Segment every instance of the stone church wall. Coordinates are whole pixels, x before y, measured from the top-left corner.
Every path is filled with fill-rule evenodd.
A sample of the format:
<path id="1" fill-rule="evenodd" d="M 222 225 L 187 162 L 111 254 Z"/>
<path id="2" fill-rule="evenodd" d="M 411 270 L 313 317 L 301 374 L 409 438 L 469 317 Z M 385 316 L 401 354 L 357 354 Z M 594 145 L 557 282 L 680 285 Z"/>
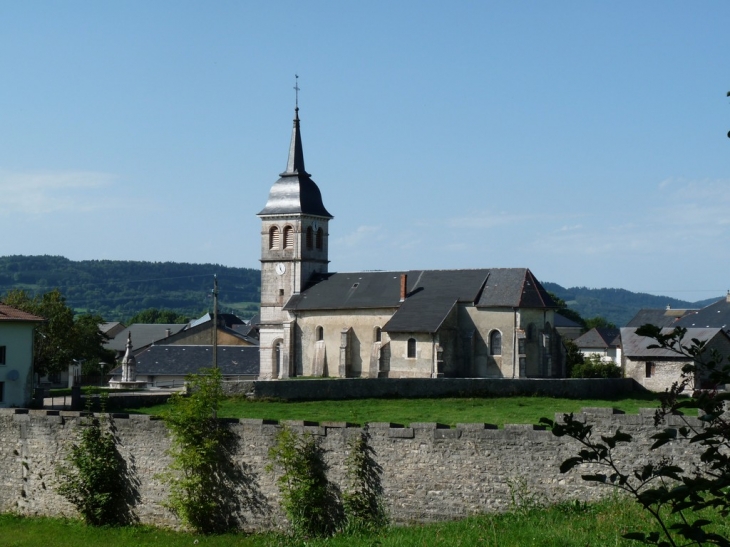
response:
<path id="1" fill-rule="evenodd" d="M 581 481 L 581 469 L 562 476 L 558 470 L 560 463 L 578 452 L 577 443 L 528 425 L 506 425 L 502 430 L 486 424 L 460 424 L 454 429 L 432 423 L 411 423 L 407 428 L 386 423 L 369 424 L 370 444 L 383 471 L 382 482 L 389 514 L 395 523 L 439 521 L 510 508 L 510 486 L 518 486 L 547 501 L 592 500 L 611 493 L 611 489 Z M 79 413 L 2 408 L 0 412 L 0 511 L 27 515 L 76 516 L 73 507 L 56 493 L 56 468 L 79 433 Z M 119 450 L 125 460 L 135 499 L 132 510 L 142 523 L 174 527 L 180 524 L 162 504 L 168 493 L 157 475 L 167 469 L 169 441 L 164 423 L 148 416 L 112 415 Z M 274 474 L 265 470 L 268 451 L 282 425 L 262 420 L 226 420 L 239 442 L 230 456 L 240 475 L 239 496 L 243 509 L 240 518 L 242 528 L 262 530 L 284 526 Z M 619 450 L 617 459 L 637 466 L 645 463 L 654 430 L 652 409 L 636 415 L 617 415 L 610 409 L 584 409 L 579 418 L 590 420 L 597 435 L 613 432 L 616 428 L 636 436 L 636 441 Z M 343 423 L 287 422 L 288 427 L 315 435 L 325 452 L 330 480 L 343 489 L 348 439 L 362 431 Z M 695 447 L 679 442 L 665 447 L 651 457 L 670 457 L 685 464 L 696 456 Z"/>

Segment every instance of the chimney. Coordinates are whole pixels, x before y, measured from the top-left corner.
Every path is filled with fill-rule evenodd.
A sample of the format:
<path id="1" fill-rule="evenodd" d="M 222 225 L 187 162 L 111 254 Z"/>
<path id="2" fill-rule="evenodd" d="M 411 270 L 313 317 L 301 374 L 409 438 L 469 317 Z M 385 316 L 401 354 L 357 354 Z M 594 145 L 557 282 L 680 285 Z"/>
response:
<path id="1" fill-rule="evenodd" d="M 407 274 L 403 273 L 400 278 L 400 302 L 403 302 L 405 300 L 407 291 Z"/>
<path id="2" fill-rule="evenodd" d="M 726 297 L 726 302 L 729 302 L 730 304 L 730 290 L 728 290 Z"/>
<path id="3" fill-rule="evenodd" d="M 171 329 L 167 328 L 165 331 L 165 336 L 168 337 L 171 335 Z"/>
<path id="4" fill-rule="evenodd" d="M 666 309 L 667 311 L 671 310 L 671 305 L 666 305 Z"/>

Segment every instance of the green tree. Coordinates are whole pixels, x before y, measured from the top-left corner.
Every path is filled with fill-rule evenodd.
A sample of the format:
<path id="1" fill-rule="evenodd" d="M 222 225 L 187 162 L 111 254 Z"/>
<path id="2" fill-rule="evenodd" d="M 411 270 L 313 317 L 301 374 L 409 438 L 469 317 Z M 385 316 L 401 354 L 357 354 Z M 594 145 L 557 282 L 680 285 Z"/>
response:
<path id="1" fill-rule="evenodd" d="M 569 308 L 564 300 L 552 292 L 548 291 L 548 293 L 553 300 L 554 300 L 558 307 L 556 311 L 562 316 L 574 321 L 580 325 L 585 328 L 585 321 L 581 315 L 576 311 Z"/>
<path id="2" fill-rule="evenodd" d="M 141 323 L 148 324 L 183 324 L 188 322 L 190 320 L 185 316 L 172 310 L 150 308 L 139 312 L 131 317 L 127 322 L 127 324 Z"/>
<path id="3" fill-rule="evenodd" d="M 570 378 L 620 378 L 622 374 L 620 367 L 611 361 L 608 362 L 602 361 L 600 355 L 592 354 L 582 358 L 582 363 L 574 363 L 570 369 Z"/>
<path id="4" fill-rule="evenodd" d="M 617 328 L 615 324 L 600 316 L 594 316 L 596 317 L 589 318 L 585 320 L 585 327 L 588 331 L 593 328 Z"/>
<path id="5" fill-rule="evenodd" d="M 682 442 L 699 447 L 697 461 L 686 467 L 675 465 L 670 459 L 647 456 L 648 463 L 634 469 L 625 469 L 614 455 L 618 446 L 634 441 L 632 436 L 619 430 L 612 435 L 602 435 L 599 440 L 593 438 L 591 424 L 577 420 L 572 414 L 564 416 L 561 424 L 544 417 L 539 421 L 551 428 L 554 435 L 571 437 L 581 443 L 579 454 L 564 461 L 560 469 L 562 473 L 586 464 L 591 466 L 589 474 L 581 475 L 584 480 L 611 486 L 629 494 L 654 518 L 659 529 L 651 533 L 631 532 L 623 536 L 650 545 L 666 547 L 714 545 L 730 547 L 730 539 L 712 531 L 712 520 L 730 515 L 730 418 L 725 409 L 730 393 L 717 389 L 730 383 L 730 362 L 714 352 L 707 356 L 706 343 L 696 339 L 685 341 L 687 330 L 679 327 L 665 335 L 654 325 L 645 325 L 636 332 L 657 342 L 647 347 L 668 350 L 688 358 L 690 362 L 682 368 L 682 378 L 662 395 L 662 404 L 655 414 L 655 426 L 665 425 L 667 416 L 674 416 L 682 425 L 667 428 L 651 437 L 655 441 L 648 452 L 670 443 Z M 714 387 L 702 390 L 693 389 L 698 376 Z M 678 516 L 680 521 L 669 526 L 666 518 L 671 514 Z M 689 418 L 686 411 L 697 410 L 699 418 Z"/>
<path id="6" fill-rule="evenodd" d="M 98 371 L 100 361 L 108 363 L 114 363 L 114 354 L 103 347 L 106 338 L 99 330 L 98 325 L 103 321 L 101 317 L 86 314 L 75 318 L 73 311 L 66 303 L 65 298 L 57 288 L 41 295 L 32 296 L 24 290 L 14 290 L 7 293 L 1 300 L 7 304 L 18 309 L 43 317 L 46 321 L 37 327 L 34 350 L 34 370 L 39 375 L 64 371 L 73 360 L 83 361 L 85 374 Z"/>
<path id="7" fill-rule="evenodd" d="M 573 340 L 567 339 L 563 339 L 563 345 L 565 349 L 565 353 L 567 374 L 568 377 L 573 377 L 573 370 L 575 367 L 583 364 L 584 358 L 583 354 Z"/>

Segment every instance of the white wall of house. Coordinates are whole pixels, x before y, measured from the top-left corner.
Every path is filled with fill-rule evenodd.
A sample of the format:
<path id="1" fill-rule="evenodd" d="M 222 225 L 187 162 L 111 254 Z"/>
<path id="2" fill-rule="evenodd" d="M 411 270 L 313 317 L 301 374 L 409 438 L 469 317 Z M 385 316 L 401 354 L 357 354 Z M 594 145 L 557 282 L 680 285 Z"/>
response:
<path id="1" fill-rule="evenodd" d="M 35 323 L 27 322 L 2 322 L 0 326 L 0 347 L 4 347 L 5 358 L 4 364 L 0 364 L 0 407 L 27 407 L 31 400 L 32 383 L 33 341 Z"/>

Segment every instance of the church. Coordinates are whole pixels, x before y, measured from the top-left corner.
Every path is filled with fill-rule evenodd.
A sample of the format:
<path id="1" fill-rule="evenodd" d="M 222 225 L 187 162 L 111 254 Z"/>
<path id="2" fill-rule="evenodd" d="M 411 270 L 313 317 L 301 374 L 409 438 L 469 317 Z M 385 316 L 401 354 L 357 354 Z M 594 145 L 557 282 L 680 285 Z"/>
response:
<path id="1" fill-rule="evenodd" d="M 305 170 L 299 113 L 297 104 L 286 168 L 271 188 L 267 202 L 258 214 L 261 224 L 260 380 L 273 380 L 297 376 L 343 378 L 428 378 L 451 377 L 474 378 L 551 378 L 565 375 L 561 340 L 554 328 L 556 304 L 528 268 L 494 268 L 459 270 L 374 271 L 343 273 L 329 273 L 328 239 L 330 222 L 334 217 L 325 207 L 319 188 Z"/>

